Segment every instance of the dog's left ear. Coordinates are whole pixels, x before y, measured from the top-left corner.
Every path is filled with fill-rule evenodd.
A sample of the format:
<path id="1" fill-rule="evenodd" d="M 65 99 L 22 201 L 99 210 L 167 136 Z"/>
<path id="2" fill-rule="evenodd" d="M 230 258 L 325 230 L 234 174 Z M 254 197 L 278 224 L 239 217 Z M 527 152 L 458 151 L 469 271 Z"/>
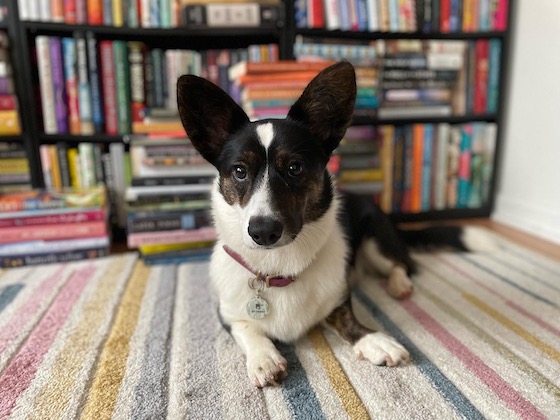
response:
<path id="1" fill-rule="evenodd" d="M 337 147 L 352 119 L 356 95 L 356 81 L 354 68 L 350 63 L 342 61 L 332 65 L 324 69 L 311 81 L 297 101 L 291 108 L 288 114 L 288 118 L 305 124 L 315 136 L 322 141 L 328 155 Z"/>
<path id="2" fill-rule="evenodd" d="M 206 160 L 215 165 L 218 158 L 229 136 L 237 131 L 244 125 L 249 123 L 249 119 L 246 114 L 225 91 L 205 79 L 192 75 L 183 75 L 177 80 L 177 97 L 179 114 L 184 128 L 191 142 Z"/>

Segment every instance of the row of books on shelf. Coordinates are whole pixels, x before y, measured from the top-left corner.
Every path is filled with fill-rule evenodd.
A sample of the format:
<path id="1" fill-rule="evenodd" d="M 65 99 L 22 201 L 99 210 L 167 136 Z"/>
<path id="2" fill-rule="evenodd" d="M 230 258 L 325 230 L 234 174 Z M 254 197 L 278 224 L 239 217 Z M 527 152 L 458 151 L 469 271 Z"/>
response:
<path id="1" fill-rule="evenodd" d="M 107 220 L 108 213 L 105 187 L 97 187 L 92 189 L 70 190 L 54 190 L 50 191 L 38 190 L 0 194 L 0 267 L 16 267 L 58 262 L 67 262 L 109 255 L 110 237 Z"/>
<path id="2" fill-rule="evenodd" d="M 495 123 L 476 122 L 461 124 L 422 124 L 366 126 L 350 127 L 344 139 L 330 162 L 330 168 L 337 174 L 339 189 L 375 196 L 385 212 L 392 213 L 410 213 L 459 208 L 479 208 L 488 204 L 495 154 L 497 128 Z"/>
<path id="3" fill-rule="evenodd" d="M 15 88 L 14 84 L 10 45 L 8 36 L 5 31 L 0 31 L 0 136 L 5 135 L 17 135 L 21 134 L 21 128 L 17 96 L 15 94 Z"/>
<path id="4" fill-rule="evenodd" d="M 239 63 L 229 68 L 229 77 L 232 82 L 231 94 L 252 118 L 267 118 L 284 117 L 305 87 L 319 71 L 337 60 L 348 60 L 354 64 L 356 71 L 357 94 L 355 116 L 385 119 L 493 114 L 498 108 L 500 75 L 501 39 L 459 40 L 384 40 L 350 43 L 339 40 L 316 39 L 299 36 L 293 50 L 298 61 L 284 61 L 269 63 Z"/>
<path id="5" fill-rule="evenodd" d="M 7 142 L 2 142 L 0 145 L 0 193 L 25 190 L 30 189 L 30 173 L 29 164 L 25 149 L 21 143 Z"/>
<path id="6" fill-rule="evenodd" d="M 106 40 L 97 41 L 92 31 L 76 31 L 72 37 L 40 36 L 35 37 L 39 76 L 40 94 L 44 130 L 46 134 L 74 134 L 89 135 L 99 133 L 114 135 L 134 133 L 183 131 L 176 110 L 176 80 L 180 75 L 188 73 L 201 75 L 228 89 L 227 69 L 232 63 L 249 60 L 273 61 L 278 59 L 278 45 L 253 45 L 243 49 L 198 51 L 188 50 L 165 50 L 158 48 L 149 48 L 146 44 L 134 41 Z"/>
<path id="7" fill-rule="evenodd" d="M 507 23 L 509 0 L 297 0 L 295 6 L 296 27 L 301 28 L 306 28 L 349 31 L 390 32 L 421 32 L 425 33 L 438 32 L 446 33 L 465 32 L 502 31 L 507 30 Z"/>
<path id="8" fill-rule="evenodd" d="M 139 249 L 142 255 L 152 255 L 144 258 L 151 263 L 164 262 L 165 257 L 176 263 L 182 258 L 189 260 L 208 254 L 208 249 L 215 238 L 215 230 L 210 226 L 209 213 L 209 190 L 217 171 L 201 157 L 186 137 L 161 139 L 145 136 L 133 136 L 127 152 L 123 143 L 113 143 L 108 146 L 84 142 L 73 148 L 63 143 L 41 146 L 41 156 L 46 186 L 50 188 L 71 186 L 77 188 L 103 184 L 107 186 L 112 224 L 126 230 L 128 248 Z M 167 246 L 172 247 L 172 254 L 168 255 L 162 250 Z M 191 245 L 204 243 L 204 247 Z M 149 247 L 157 245 L 157 251 Z"/>
<path id="9" fill-rule="evenodd" d="M 74 24 L 100 25 L 117 27 L 146 28 L 168 28 L 184 26 L 210 26 L 219 27 L 236 26 L 240 27 L 253 26 L 260 26 L 274 23 L 283 16 L 279 0 L 249 1 L 232 2 L 226 1 L 174 0 L 136 0 L 132 1 L 122 0 L 18 0 L 20 19 L 28 21 L 41 21 Z"/>

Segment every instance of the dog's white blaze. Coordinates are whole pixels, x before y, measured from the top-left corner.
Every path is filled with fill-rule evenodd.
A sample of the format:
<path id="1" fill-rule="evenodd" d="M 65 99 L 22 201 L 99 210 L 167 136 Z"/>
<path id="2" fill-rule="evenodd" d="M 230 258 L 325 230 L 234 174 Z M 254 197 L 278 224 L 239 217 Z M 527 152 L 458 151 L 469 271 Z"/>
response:
<path id="1" fill-rule="evenodd" d="M 259 140 L 267 151 L 272 141 L 274 136 L 274 132 L 273 127 L 271 123 L 267 123 L 259 125 L 256 128 L 257 133 L 259 137 Z"/>

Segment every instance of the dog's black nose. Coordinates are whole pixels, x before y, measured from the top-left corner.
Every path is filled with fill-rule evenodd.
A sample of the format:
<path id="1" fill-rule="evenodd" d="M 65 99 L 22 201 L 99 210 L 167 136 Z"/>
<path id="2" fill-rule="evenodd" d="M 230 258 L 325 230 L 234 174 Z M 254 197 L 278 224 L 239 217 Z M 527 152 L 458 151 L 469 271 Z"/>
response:
<path id="1" fill-rule="evenodd" d="M 269 217 L 258 216 L 250 219 L 248 229 L 249 234 L 255 243 L 262 246 L 269 246 L 275 244 L 281 237 L 283 230 L 283 224 L 277 220 Z"/>

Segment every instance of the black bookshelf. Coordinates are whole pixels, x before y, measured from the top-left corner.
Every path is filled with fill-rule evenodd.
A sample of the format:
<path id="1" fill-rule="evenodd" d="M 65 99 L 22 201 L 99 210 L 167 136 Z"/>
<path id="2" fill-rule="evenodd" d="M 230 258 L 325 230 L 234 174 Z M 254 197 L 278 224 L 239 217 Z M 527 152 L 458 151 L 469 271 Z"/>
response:
<path id="1" fill-rule="evenodd" d="M 501 40 L 500 75 L 498 98 L 498 111 L 494 114 L 488 114 L 441 117 L 380 119 L 373 117 L 355 117 L 353 125 L 377 125 L 384 124 L 399 125 L 419 123 L 445 123 L 458 124 L 472 122 L 494 122 L 497 126 L 497 139 L 494 160 L 494 170 L 490 187 L 490 202 L 480 208 L 444 209 L 412 214 L 392 214 L 393 219 L 397 222 L 464 218 L 489 216 L 494 206 L 495 191 L 503 141 L 504 104 L 507 99 L 506 87 L 509 74 L 508 63 L 511 47 L 512 18 L 516 4 L 514 0 L 509 0 L 508 23 L 506 31 L 441 33 L 437 32 L 357 32 L 296 28 L 294 2 L 284 1 L 284 18 L 275 26 L 259 28 L 140 28 L 76 25 L 61 23 L 20 21 L 18 13 L 17 0 L 6 0 L 9 11 L 8 19 L 3 23 L 11 39 L 13 51 L 17 51 L 13 58 L 16 87 L 20 105 L 23 135 L 10 139 L 24 142 L 29 157 L 33 187 L 44 187 L 39 151 L 40 144 L 92 142 L 104 144 L 119 142 L 128 143 L 128 136 L 93 135 L 89 136 L 63 135 L 47 135 L 43 133 L 39 117 L 40 105 L 36 100 L 35 91 L 38 81 L 37 71 L 32 60 L 35 39 L 37 35 L 69 36 L 76 31 L 92 31 L 98 39 L 141 40 L 151 47 L 192 49 L 196 50 L 245 47 L 252 44 L 279 43 L 280 59 L 293 59 L 293 46 L 297 35 L 309 37 L 356 40 L 394 40 L 398 39 L 441 40 L 471 40 L 497 38 Z M 7 140 L 0 137 L 0 141 Z"/>

